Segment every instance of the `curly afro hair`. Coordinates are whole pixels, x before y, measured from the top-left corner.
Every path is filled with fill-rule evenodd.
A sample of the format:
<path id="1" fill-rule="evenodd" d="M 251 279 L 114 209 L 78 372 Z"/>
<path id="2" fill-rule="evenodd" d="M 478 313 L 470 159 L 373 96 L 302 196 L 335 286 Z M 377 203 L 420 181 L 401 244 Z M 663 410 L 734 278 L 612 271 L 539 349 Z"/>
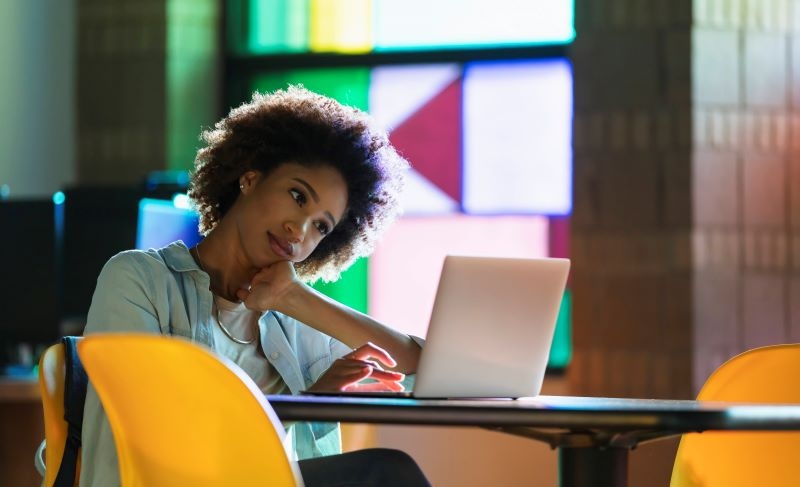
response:
<path id="1" fill-rule="evenodd" d="M 230 209 L 239 194 L 239 176 L 248 170 L 257 170 L 267 175 L 283 163 L 293 162 L 308 166 L 330 166 L 340 171 L 348 188 L 348 205 L 344 216 L 331 233 L 326 236 L 307 259 L 294 265 L 299 277 L 308 283 L 318 280 L 333 281 L 357 259 L 370 253 L 381 233 L 400 213 L 398 200 L 409 164 L 392 146 L 385 131 L 377 128 L 365 112 L 312 92 L 300 86 L 292 86 L 268 94 L 254 93 L 251 101 L 231 110 L 230 114 L 200 136 L 206 144 L 198 151 L 188 193 L 200 215 L 200 231 L 204 235 L 211 231 Z"/>

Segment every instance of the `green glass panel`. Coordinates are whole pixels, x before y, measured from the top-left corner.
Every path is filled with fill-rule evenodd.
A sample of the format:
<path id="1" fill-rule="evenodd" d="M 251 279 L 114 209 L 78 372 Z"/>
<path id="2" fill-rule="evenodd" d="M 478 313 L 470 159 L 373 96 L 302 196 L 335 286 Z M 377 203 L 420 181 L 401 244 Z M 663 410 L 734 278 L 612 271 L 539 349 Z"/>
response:
<path id="1" fill-rule="evenodd" d="M 570 361 L 571 357 L 571 316 L 572 302 L 571 291 L 567 289 L 562 300 L 557 321 L 553 342 L 551 348 L 548 365 L 552 369 L 562 369 L 566 367 Z"/>
<path id="2" fill-rule="evenodd" d="M 344 68 L 340 69 L 298 70 L 275 72 L 266 72 L 251 79 L 251 89 L 261 92 L 270 92 L 284 88 L 291 84 L 301 84 L 310 90 L 326 95 L 348 105 L 367 110 L 368 105 L 369 68 Z M 367 299 L 368 259 L 360 259 L 334 283 L 314 283 L 314 288 L 334 299 L 362 312 L 367 312 Z"/>
<path id="3" fill-rule="evenodd" d="M 285 88 L 290 84 L 301 84 L 310 90 L 333 98 L 344 104 L 368 111 L 370 69 L 366 67 L 357 67 L 355 68 L 344 68 L 293 70 L 276 72 L 267 72 L 256 76 L 252 79 L 251 88 L 260 92 L 269 92 L 279 89 Z"/>
<path id="4" fill-rule="evenodd" d="M 308 51 L 309 27 L 309 0 L 249 0 L 248 10 L 247 39 L 246 52 L 253 54 L 262 54 L 304 52 Z"/>
<path id="5" fill-rule="evenodd" d="M 167 93 L 166 120 L 167 124 L 166 139 L 166 168 L 172 170 L 188 170 L 192 168 L 198 145 L 198 135 L 202 127 L 213 124 L 218 116 L 216 98 L 219 87 L 213 80 L 217 78 L 217 43 L 215 34 L 220 13 L 218 2 L 214 0 L 167 0 L 167 16 L 166 89 Z"/>
<path id="6" fill-rule="evenodd" d="M 367 289 L 368 273 L 368 258 L 362 258 L 357 261 L 346 271 L 341 276 L 337 281 L 329 283 L 319 281 L 312 286 L 314 288 L 333 299 L 361 312 L 367 313 L 368 293 Z"/>

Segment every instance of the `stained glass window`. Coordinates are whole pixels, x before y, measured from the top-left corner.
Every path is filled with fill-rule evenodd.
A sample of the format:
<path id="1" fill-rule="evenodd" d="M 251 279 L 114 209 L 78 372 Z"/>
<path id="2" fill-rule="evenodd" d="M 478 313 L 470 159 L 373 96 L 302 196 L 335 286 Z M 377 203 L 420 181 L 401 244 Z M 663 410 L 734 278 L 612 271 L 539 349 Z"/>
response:
<path id="1" fill-rule="evenodd" d="M 267 54 L 311 52 L 360 53 L 375 51 L 400 51 L 507 46 L 539 44 L 567 44 L 574 38 L 572 1 L 558 0 L 398 0 L 237 0 L 232 2 L 229 28 L 232 32 L 237 50 L 253 54 Z"/>
<path id="2" fill-rule="evenodd" d="M 406 332 L 424 336 L 443 257 L 448 253 L 522 257 L 567 256 L 572 177 L 571 131 L 572 109 L 572 71 L 563 48 L 574 39 L 572 2 L 555 0 L 431 1 L 411 0 L 236 0 L 229 4 L 229 105 L 239 105 L 254 89 L 265 93 L 296 83 L 367 111 L 388 130 L 392 143 L 412 164 L 403 198 L 404 216 L 389 230 L 371 257 L 361 260 L 334 283 L 314 284 L 323 292 Z M 561 368 L 570 362 L 570 290 L 566 290 L 550 358 L 550 367 Z"/>

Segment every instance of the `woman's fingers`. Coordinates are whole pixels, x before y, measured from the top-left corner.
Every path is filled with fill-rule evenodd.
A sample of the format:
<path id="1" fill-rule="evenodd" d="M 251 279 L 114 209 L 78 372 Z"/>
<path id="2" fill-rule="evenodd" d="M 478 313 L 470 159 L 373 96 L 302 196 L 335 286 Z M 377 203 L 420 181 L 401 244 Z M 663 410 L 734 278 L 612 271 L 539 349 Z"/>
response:
<path id="1" fill-rule="evenodd" d="M 384 391 L 401 392 L 405 390 L 404 386 L 397 382 L 370 382 L 368 383 L 356 383 L 345 387 L 342 391 L 355 392 L 367 392 Z"/>
<path id="2" fill-rule="evenodd" d="M 368 376 L 369 378 L 381 381 L 402 381 L 405 377 L 405 375 L 401 373 L 392 371 L 387 371 L 373 367 L 371 367 L 371 372 Z"/>
<path id="3" fill-rule="evenodd" d="M 329 370 L 312 386 L 311 390 L 367 390 L 374 391 L 378 390 L 399 391 L 405 390 L 400 382 L 405 378 L 404 374 L 398 372 L 383 370 L 377 362 L 353 358 L 350 354 L 335 361 Z M 362 382 L 369 378 L 369 382 Z"/>
<path id="4" fill-rule="evenodd" d="M 341 386 L 340 389 L 345 391 L 352 390 L 377 391 L 381 390 L 396 391 L 401 391 L 405 389 L 401 382 L 405 377 L 404 374 L 397 372 L 384 370 L 369 362 L 360 361 L 361 366 L 359 375 Z M 371 381 L 363 382 L 368 379 Z"/>
<path id="5" fill-rule="evenodd" d="M 393 382 L 397 382 L 401 381 L 405 378 L 405 374 L 399 372 L 384 370 L 375 362 L 366 360 L 360 360 L 352 358 L 343 358 L 336 361 L 342 362 L 344 367 L 350 370 L 353 376 L 359 376 L 358 380 L 362 380 L 368 378 L 380 381 Z"/>
<path id="6" fill-rule="evenodd" d="M 349 353 L 349 354 L 344 357 L 365 361 L 372 359 L 377 360 L 386 366 L 390 367 L 394 367 L 398 364 L 389 353 L 382 348 L 368 341 L 367 343 Z"/>
<path id="7" fill-rule="evenodd" d="M 246 302 L 251 293 L 249 289 L 240 289 L 236 291 L 236 295 L 239 300 L 243 302 Z"/>
<path id="8" fill-rule="evenodd" d="M 237 298 L 243 301 L 248 309 L 260 311 L 265 311 L 271 309 L 279 310 L 285 295 L 296 285 L 300 285 L 291 262 L 281 261 L 261 269 L 253 276 L 247 289 L 241 289 L 237 291 Z"/>
<path id="9" fill-rule="evenodd" d="M 364 367 L 360 370 L 367 373 L 362 377 L 345 385 L 339 390 L 348 391 L 402 391 L 405 389 L 401 382 L 405 378 L 405 374 L 399 372 L 383 370 L 380 366 L 370 361 L 357 361 Z M 343 359 L 349 362 L 356 362 L 356 359 Z M 366 378 L 371 380 L 365 382 Z"/>
<path id="10" fill-rule="evenodd" d="M 365 391 L 404 391 L 404 386 L 400 383 L 406 376 L 402 373 L 383 369 L 382 365 L 389 367 L 396 367 L 396 362 L 387 351 L 372 343 L 368 342 L 335 361 L 331 367 L 311 388 L 312 390 Z"/>

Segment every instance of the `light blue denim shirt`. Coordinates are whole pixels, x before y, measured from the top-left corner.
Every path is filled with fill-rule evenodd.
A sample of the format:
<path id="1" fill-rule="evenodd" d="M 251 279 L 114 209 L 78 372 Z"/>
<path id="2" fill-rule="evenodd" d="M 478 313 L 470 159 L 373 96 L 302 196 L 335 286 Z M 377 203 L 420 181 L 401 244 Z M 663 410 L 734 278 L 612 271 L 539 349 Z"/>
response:
<path id="1" fill-rule="evenodd" d="M 214 349 L 212 306 L 213 297 L 209 289 L 209 276 L 199 268 L 183 242 L 175 242 L 161 249 L 144 251 L 136 250 L 123 252 L 110 259 L 101 272 L 89 312 L 85 334 L 104 332 L 147 332 L 181 336 Z M 346 345 L 288 316 L 274 312 L 266 312 L 259 320 L 262 347 L 266 357 L 282 377 L 293 395 L 313 384 L 331 365 L 334 360 L 351 351 Z M 116 452 L 110 427 L 95 390 L 90 385 L 87 392 L 82 433 L 83 442 L 80 486 L 113 486 L 120 484 Z M 340 431 L 337 423 L 295 423 L 289 430 L 298 459 L 338 453 L 341 449 Z"/>

